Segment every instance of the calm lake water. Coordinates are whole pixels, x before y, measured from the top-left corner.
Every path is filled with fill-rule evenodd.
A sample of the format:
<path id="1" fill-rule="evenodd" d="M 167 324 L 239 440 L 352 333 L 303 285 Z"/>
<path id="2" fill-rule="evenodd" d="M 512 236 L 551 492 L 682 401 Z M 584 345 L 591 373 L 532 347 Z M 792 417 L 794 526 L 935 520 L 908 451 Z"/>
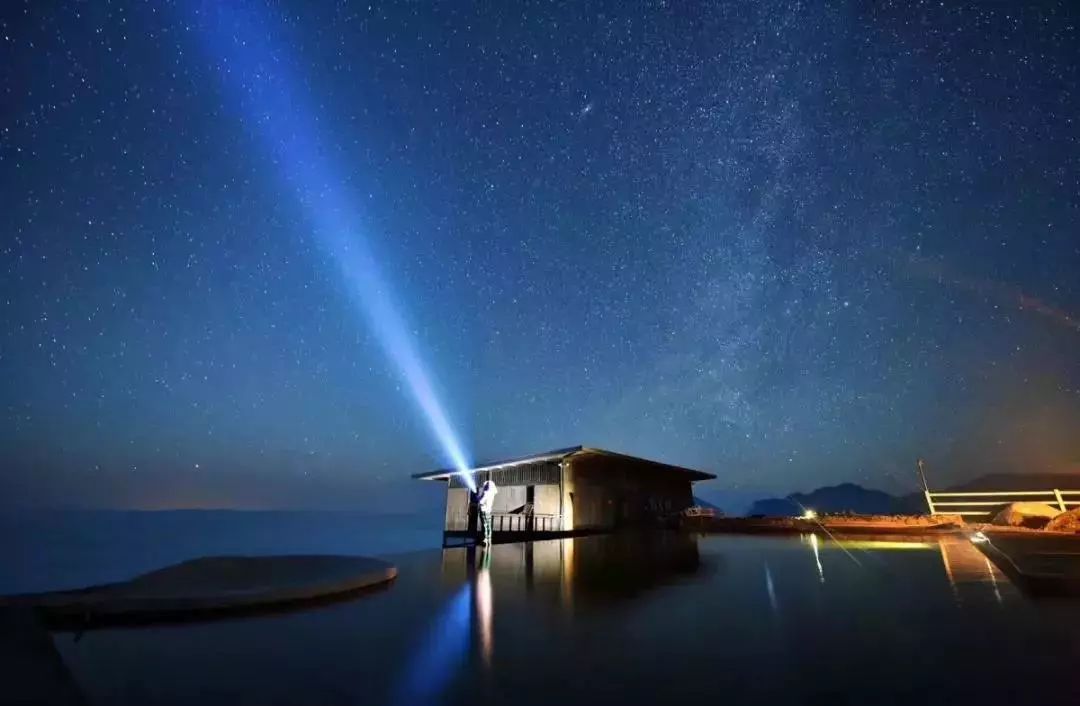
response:
<path id="1" fill-rule="evenodd" d="M 510 703 L 517 704 L 722 702 L 789 704 L 894 704 L 1068 702 L 1079 686 L 1076 666 L 1080 653 L 1080 603 L 1029 599 L 964 540 L 836 543 L 810 537 L 664 536 L 604 536 L 496 546 L 491 551 L 455 549 L 415 552 L 397 557 L 400 576 L 390 588 L 345 602 L 299 612 L 195 624 L 55 634 L 55 644 L 92 704 L 251 704 Z"/>
<path id="2" fill-rule="evenodd" d="M 208 555 L 257 555 L 303 553 L 356 554 L 374 556 L 441 547 L 442 516 L 437 512 L 375 516 L 353 512 L 299 511 L 184 511 L 160 512 L 101 511 L 49 511 L 0 513 L 0 594 L 63 589 L 120 580 L 181 561 Z"/>

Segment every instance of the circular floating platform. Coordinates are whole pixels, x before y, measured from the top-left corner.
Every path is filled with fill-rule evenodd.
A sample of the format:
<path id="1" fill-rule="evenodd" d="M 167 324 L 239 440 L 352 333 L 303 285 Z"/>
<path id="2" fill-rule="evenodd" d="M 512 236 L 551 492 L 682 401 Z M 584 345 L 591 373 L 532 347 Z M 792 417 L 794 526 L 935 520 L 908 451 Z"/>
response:
<path id="1" fill-rule="evenodd" d="M 386 584 L 396 577 L 397 569 L 392 564 L 371 558 L 328 555 L 297 555 L 256 557 L 208 557 L 191 560 L 141 575 L 128 581 L 75 590 L 29 594 L 0 598 L 0 605 L 33 606 L 49 624 L 83 626 L 197 619 L 223 613 L 248 612 L 327 600 Z"/>

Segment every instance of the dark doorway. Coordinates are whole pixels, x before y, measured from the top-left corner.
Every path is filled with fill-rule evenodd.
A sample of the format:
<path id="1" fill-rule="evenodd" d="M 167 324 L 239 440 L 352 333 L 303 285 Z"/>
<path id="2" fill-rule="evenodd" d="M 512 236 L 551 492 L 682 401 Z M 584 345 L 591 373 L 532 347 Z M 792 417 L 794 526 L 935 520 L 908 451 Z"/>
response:
<path id="1" fill-rule="evenodd" d="M 534 526 L 535 508 L 535 485 L 526 486 L 525 520 L 527 532 L 533 532 L 535 528 Z"/>
<path id="2" fill-rule="evenodd" d="M 467 529 L 470 535 L 476 535 L 478 524 L 478 506 L 476 502 L 476 495 L 470 492 L 469 497 Z"/>

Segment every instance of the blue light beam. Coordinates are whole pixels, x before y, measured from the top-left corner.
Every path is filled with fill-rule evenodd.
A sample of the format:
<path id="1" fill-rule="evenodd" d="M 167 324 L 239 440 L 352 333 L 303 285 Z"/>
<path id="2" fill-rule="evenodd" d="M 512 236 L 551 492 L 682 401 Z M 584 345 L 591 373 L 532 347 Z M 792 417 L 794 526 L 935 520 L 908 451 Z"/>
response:
<path id="1" fill-rule="evenodd" d="M 237 99 L 242 121 L 255 135 L 277 168 L 278 177 L 293 191 L 308 218 L 321 248 L 335 261 L 354 304 L 363 315 L 385 353 L 394 364 L 448 460 L 470 488 L 476 490 L 468 462 L 403 317 L 360 227 L 358 210 L 347 194 L 342 172 L 321 140 L 317 113 L 310 109 L 297 86 L 304 85 L 291 76 L 288 59 L 273 40 L 271 29 L 254 4 L 239 2 L 194 4 L 194 25 L 227 93 Z"/>
<path id="2" fill-rule="evenodd" d="M 470 650 L 473 588 L 471 581 L 466 581 L 448 602 L 432 624 L 424 640 L 412 654 L 398 684 L 395 703 L 410 704 L 436 703 L 453 676 L 460 668 Z"/>

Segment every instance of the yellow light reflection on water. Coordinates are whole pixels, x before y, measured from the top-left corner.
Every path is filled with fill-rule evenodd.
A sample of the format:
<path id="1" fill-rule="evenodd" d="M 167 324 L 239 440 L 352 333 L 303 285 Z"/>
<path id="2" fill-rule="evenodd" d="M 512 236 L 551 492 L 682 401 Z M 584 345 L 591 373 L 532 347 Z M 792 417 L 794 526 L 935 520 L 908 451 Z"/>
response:
<path id="1" fill-rule="evenodd" d="M 476 603 L 479 626 L 481 653 L 486 667 L 490 668 L 493 650 L 493 596 L 489 564 L 483 563 L 477 576 L 476 591 Z M 489 556 L 485 551 L 485 559 Z"/>
<path id="2" fill-rule="evenodd" d="M 821 583 L 825 582 L 823 571 L 823 567 L 820 559 L 819 546 L 819 540 L 816 534 L 811 534 L 809 540 L 811 545 L 819 576 Z"/>
<path id="3" fill-rule="evenodd" d="M 1004 604 L 1003 586 L 1009 586 L 1009 581 L 973 543 L 960 540 L 943 540 L 940 544 L 941 559 L 946 576 L 953 590 L 957 602 L 962 602 L 959 586 L 989 586 L 997 603 Z"/>
<path id="4" fill-rule="evenodd" d="M 937 548 L 937 543 L 922 542 L 910 541 L 866 540 L 834 540 L 833 544 L 845 549 L 872 550 L 884 550 L 888 551 L 897 550 L 933 550 Z"/>
<path id="5" fill-rule="evenodd" d="M 567 609 L 572 608 L 573 602 L 574 545 L 574 538 L 570 537 L 561 540 L 559 545 L 561 558 L 561 598 L 563 607 Z"/>

